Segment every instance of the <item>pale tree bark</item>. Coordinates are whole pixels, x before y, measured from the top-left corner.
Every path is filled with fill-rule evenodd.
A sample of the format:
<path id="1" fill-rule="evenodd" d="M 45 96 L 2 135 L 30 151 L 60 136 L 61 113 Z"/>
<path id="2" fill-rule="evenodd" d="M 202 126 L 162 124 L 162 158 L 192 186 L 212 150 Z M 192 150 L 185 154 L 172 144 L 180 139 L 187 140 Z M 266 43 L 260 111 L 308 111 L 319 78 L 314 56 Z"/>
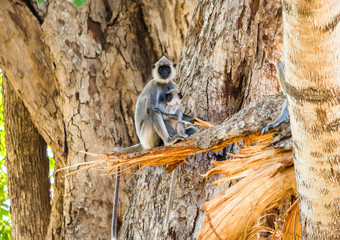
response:
<path id="1" fill-rule="evenodd" d="M 42 7 L 34 1 L 8 1 L 2 0 L 0 12 L 0 30 L 3 36 L 0 41 L 0 64 L 12 85 L 23 101 L 40 133 L 48 144 L 52 146 L 58 162 L 55 166 L 67 166 L 91 160 L 79 151 L 107 153 L 117 146 L 127 146 L 137 141 L 133 123 L 134 105 L 138 95 L 149 78 L 152 63 L 164 54 L 173 60 L 177 58 L 183 43 L 194 6 L 193 1 L 160 1 L 152 11 L 153 1 L 88 1 L 84 7 L 78 9 L 66 1 L 52 1 Z M 48 238 L 83 239 L 101 239 L 108 238 L 110 231 L 113 191 L 112 177 L 102 176 L 102 171 L 88 171 L 66 178 L 64 184 L 62 176 L 57 175 L 56 193 L 54 197 Z M 121 185 L 119 219 L 121 220 L 128 203 L 128 199 L 134 179 L 126 183 L 131 177 L 126 177 Z"/>
<path id="2" fill-rule="evenodd" d="M 281 5 L 280 1 L 208 1 L 202 0 L 197 3 L 189 29 L 186 41 L 180 56 L 178 71 L 178 82 L 184 97 L 183 102 L 186 112 L 196 116 L 201 116 L 217 123 L 267 94 L 279 92 L 278 84 L 275 77 L 275 65 L 282 55 L 282 30 Z M 163 224 L 169 191 L 170 175 L 161 168 L 153 168 L 143 171 L 137 181 L 131 198 L 130 205 L 125 215 L 119 239 L 196 239 L 201 228 L 204 217 L 200 206 L 227 186 L 212 187 L 213 178 L 207 182 L 200 174 L 204 174 L 209 168 L 211 159 L 225 159 L 225 155 L 208 154 L 208 157 L 198 155 L 190 159 L 188 165 L 179 166 L 177 170 L 176 181 L 168 226 L 164 228 Z M 236 151 L 235 146 L 230 146 L 228 151 Z"/>
<path id="3" fill-rule="evenodd" d="M 9 197 L 11 201 L 11 211 L 12 239 L 44 239 L 46 235 L 48 227 L 51 206 L 50 205 L 49 161 L 47 157 L 46 144 L 44 140 L 40 135 L 32 121 L 29 113 L 9 82 L 5 75 L 3 79 L 4 107 L 5 133 L 6 147 L 6 161 Z"/>
<path id="4" fill-rule="evenodd" d="M 339 69 L 340 63 L 340 29 L 339 25 L 340 17 L 340 2 L 335 0 L 331 1 L 316 1 L 288 0 L 283 2 L 284 10 L 284 51 L 286 75 L 286 84 L 294 151 L 294 157 L 303 239 L 338 239 L 340 235 L 339 211 L 340 207 L 340 169 L 339 165 L 340 137 L 339 125 L 340 119 L 340 106 L 339 102 L 340 90 L 340 73 Z"/>

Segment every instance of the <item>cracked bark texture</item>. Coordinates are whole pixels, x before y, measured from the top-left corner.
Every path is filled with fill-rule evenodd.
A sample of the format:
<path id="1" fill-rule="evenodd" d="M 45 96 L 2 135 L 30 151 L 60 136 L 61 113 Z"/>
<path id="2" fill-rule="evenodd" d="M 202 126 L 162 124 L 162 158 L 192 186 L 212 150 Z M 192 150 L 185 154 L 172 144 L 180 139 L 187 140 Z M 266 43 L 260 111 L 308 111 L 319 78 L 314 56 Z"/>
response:
<path id="1" fill-rule="evenodd" d="M 235 1 L 215 1 L 201 0 L 196 8 L 189 29 L 186 41 L 180 56 L 178 73 L 181 80 L 180 87 L 184 97 L 184 106 L 192 115 L 205 116 L 208 120 L 218 123 L 253 102 L 257 101 L 265 95 L 279 92 L 279 85 L 276 79 L 275 63 L 282 60 L 282 9 L 280 0 L 269 1 L 259 0 Z"/>
<path id="2" fill-rule="evenodd" d="M 51 206 L 50 205 L 50 193 L 49 162 L 46 152 L 46 143 L 37 130 L 31 119 L 30 115 L 22 101 L 6 78 L 3 78 L 4 107 L 6 154 L 6 161 L 8 184 L 9 197 L 11 200 L 11 209 L 12 239 L 44 239 L 46 235 L 48 227 Z"/>
<path id="3" fill-rule="evenodd" d="M 127 146 L 137 142 L 133 121 L 134 107 L 137 97 L 150 77 L 152 63 L 164 54 L 175 62 L 181 50 L 192 13 L 195 1 L 159 1 L 155 6 L 154 1 L 108 1 L 104 0 L 88 1 L 84 7 L 76 8 L 70 3 L 61 0 L 45 2 L 42 6 L 33 1 L 11 1 L 1 0 L 0 19 L 0 30 L 3 36 L 0 41 L 0 66 L 27 108 L 39 132 L 46 142 L 51 145 L 58 162 L 56 166 L 61 167 L 93 160 L 78 151 L 101 153 L 108 153 L 116 146 Z M 109 239 L 110 230 L 113 194 L 113 176 L 103 176 L 101 171 L 89 171 L 80 173 L 68 178 L 56 177 L 58 181 L 56 193 L 54 197 L 48 235 L 48 239 Z M 128 199 L 134 180 L 127 176 L 121 181 L 119 218 L 120 222 L 128 203 Z"/>

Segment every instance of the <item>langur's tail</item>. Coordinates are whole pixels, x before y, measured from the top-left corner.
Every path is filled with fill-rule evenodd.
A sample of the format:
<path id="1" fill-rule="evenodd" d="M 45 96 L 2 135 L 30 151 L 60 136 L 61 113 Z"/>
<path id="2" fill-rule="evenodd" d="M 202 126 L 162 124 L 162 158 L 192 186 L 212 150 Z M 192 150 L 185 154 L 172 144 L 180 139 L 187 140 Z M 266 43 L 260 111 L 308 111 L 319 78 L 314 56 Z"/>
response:
<path id="1" fill-rule="evenodd" d="M 144 148 L 142 146 L 139 142 L 138 144 L 128 147 L 124 148 L 116 147 L 116 149 L 115 147 L 113 151 L 117 153 L 130 153 L 140 151 Z"/>

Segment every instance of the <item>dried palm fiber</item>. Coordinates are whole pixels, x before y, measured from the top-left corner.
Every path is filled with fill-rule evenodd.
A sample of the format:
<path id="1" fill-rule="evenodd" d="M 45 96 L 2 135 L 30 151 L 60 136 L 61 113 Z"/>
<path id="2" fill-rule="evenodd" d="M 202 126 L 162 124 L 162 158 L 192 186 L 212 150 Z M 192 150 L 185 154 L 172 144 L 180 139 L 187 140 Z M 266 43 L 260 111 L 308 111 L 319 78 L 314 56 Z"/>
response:
<path id="1" fill-rule="evenodd" d="M 239 155 L 228 154 L 235 158 L 220 162 L 212 162 L 216 165 L 204 176 L 209 177 L 214 174 L 223 174 L 222 178 L 214 183 L 215 184 L 235 180 L 240 180 L 228 189 L 206 203 L 202 207 L 205 211 L 205 216 L 204 225 L 199 235 L 198 239 L 248 239 L 254 236 L 254 228 L 260 217 L 265 211 L 276 205 L 290 194 L 296 192 L 295 174 L 293 166 L 293 155 L 291 150 L 275 148 L 269 143 L 274 139 L 270 133 L 262 136 L 254 136 L 252 142 L 259 142 L 254 145 L 248 145 L 243 148 Z M 259 231 L 264 229 L 258 228 Z"/>
<path id="2" fill-rule="evenodd" d="M 250 141 L 254 138 L 254 135 L 230 139 L 229 139 L 207 149 L 200 149 L 197 147 L 193 146 L 194 139 L 192 139 L 178 143 L 173 146 L 165 148 L 163 147 L 159 147 L 152 150 L 142 152 L 123 154 L 98 154 L 83 152 L 87 154 L 101 159 L 85 163 L 76 164 L 65 168 L 59 169 L 59 171 L 81 166 L 87 166 L 77 170 L 73 171 L 66 175 L 72 175 L 81 171 L 89 169 L 105 164 L 106 166 L 103 174 L 116 174 L 118 169 L 120 174 L 128 173 L 133 174 L 137 174 L 145 168 L 149 166 L 158 166 L 167 165 L 164 169 L 170 172 L 180 164 L 187 163 L 186 159 L 190 156 L 194 155 L 198 153 L 207 152 L 211 150 L 218 151 L 224 148 L 230 144 L 241 140 Z M 140 169 L 136 172 L 132 172 L 131 170 L 137 167 Z M 208 126 L 212 123 L 204 123 Z"/>
<path id="3" fill-rule="evenodd" d="M 217 150 L 222 149 L 229 144 L 238 141 L 251 138 L 253 133 L 260 131 L 262 128 L 280 114 L 280 109 L 285 97 L 279 94 L 274 96 L 268 96 L 253 104 L 243 109 L 221 124 L 216 126 L 211 123 L 196 119 L 196 124 L 209 129 L 201 130 L 190 139 L 184 142 L 178 143 L 171 147 L 167 148 L 162 147 L 156 148 L 148 152 L 146 151 L 129 154 L 103 154 L 85 153 L 100 159 L 98 160 L 69 166 L 60 170 L 68 169 L 76 167 L 87 166 L 83 168 L 75 171 L 71 171 L 68 175 L 76 173 L 83 170 L 105 165 L 106 169 L 104 174 L 114 174 L 119 167 L 122 173 L 132 173 L 130 170 L 136 167 L 143 169 L 148 166 L 155 166 L 168 165 L 166 170 L 170 172 L 178 165 L 186 162 L 186 158 L 197 153 L 205 152 L 211 150 Z"/>
<path id="4" fill-rule="evenodd" d="M 145 168 L 149 166 L 157 166 L 168 165 L 164 169 L 170 172 L 180 164 L 187 163 L 186 159 L 190 156 L 204 151 L 192 145 L 193 140 L 192 139 L 184 141 L 168 148 L 160 147 L 147 151 L 134 153 L 120 154 L 109 153 L 111 154 L 98 154 L 86 152 L 81 152 L 101 159 L 97 160 L 78 164 L 59 169 L 59 171 L 76 167 L 84 166 L 83 168 L 72 171 L 65 176 L 72 175 L 81 171 L 104 165 L 105 164 L 106 166 L 104 174 L 116 174 L 119 168 L 119 173 L 124 174 L 124 173 L 137 174 Z M 210 122 L 195 118 L 195 125 L 200 126 L 205 128 L 209 128 L 216 125 Z M 139 167 L 137 172 L 130 171 L 135 168 Z"/>
<path id="5" fill-rule="evenodd" d="M 277 228 L 274 232 L 272 239 L 273 240 L 277 239 L 278 236 L 280 238 L 278 239 L 289 240 L 301 240 L 302 238 L 301 231 L 301 227 L 299 213 L 298 200 L 295 200 L 295 201 L 280 220 L 281 222 L 285 221 L 284 231 L 279 231 Z"/>
<path id="6" fill-rule="evenodd" d="M 254 240 L 257 239 L 285 240 L 302 240 L 301 233 L 301 228 L 298 209 L 298 202 L 295 195 L 291 195 L 296 199 L 293 203 L 290 203 L 290 207 L 285 211 L 281 218 L 275 221 L 275 229 L 264 226 L 265 221 L 261 221 L 271 214 L 266 214 L 261 215 L 260 219 L 253 228 L 251 233 L 249 235 L 248 239 Z M 264 232 L 271 233 L 272 237 L 260 238 L 259 239 L 259 235 L 256 233 Z M 278 204 L 274 203 L 267 208 L 280 207 L 285 207 Z M 278 217 L 276 214 L 274 217 Z"/>
<path id="7" fill-rule="evenodd" d="M 282 239 L 287 240 L 300 240 L 302 239 L 300 217 L 299 212 L 299 208 L 297 204 L 295 206 L 289 214 L 287 218 L 286 224 L 286 228 Z"/>
<path id="8" fill-rule="evenodd" d="M 118 169 L 120 169 L 119 173 L 124 174 L 124 173 L 137 174 L 146 167 L 151 166 L 157 166 L 168 165 L 165 169 L 170 173 L 176 166 L 185 162 L 187 157 L 196 153 L 199 149 L 191 145 L 193 140 L 188 140 L 167 148 L 161 147 L 148 151 L 134 153 L 120 154 L 97 154 L 93 153 L 81 152 L 100 159 L 84 163 L 76 164 L 65 168 L 59 169 L 59 171 L 76 167 L 84 166 L 83 168 L 69 172 L 66 176 L 75 174 L 81 171 L 105 165 L 104 174 L 116 174 Z M 138 172 L 130 171 L 137 167 L 139 168 Z"/>
<path id="9" fill-rule="evenodd" d="M 273 139 L 272 134 L 261 135 L 257 134 L 251 134 L 253 135 L 227 140 L 204 151 L 211 150 L 218 151 L 233 142 L 244 140 L 245 146 L 239 155 L 228 154 L 235 158 L 233 159 L 221 162 L 211 162 L 216 165 L 204 176 L 208 177 L 214 174 L 222 174 L 224 177 L 214 183 L 216 184 L 228 181 L 241 179 L 239 182 L 202 206 L 204 208 L 206 217 L 200 234 L 198 239 L 244 239 L 251 238 L 256 232 L 266 230 L 263 226 L 256 226 L 257 221 L 263 213 L 271 207 L 275 207 L 281 199 L 284 199 L 288 194 L 296 191 L 295 182 L 295 176 L 293 166 L 291 150 L 274 148 L 269 144 Z M 99 156 L 107 159 L 101 161 L 94 161 L 88 168 L 92 167 L 92 165 L 111 162 L 113 164 L 106 169 L 106 174 L 116 173 L 118 167 L 126 167 L 121 171 L 129 174 L 132 167 L 141 166 L 140 170 L 150 165 L 157 166 L 171 163 L 170 167 L 185 162 L 186 156 L 203 151 L 191 145 L 193 139 L 165 149 L 161 148 L 145 153 L 113 155 L 110 156 L 106 155 Z M 131 158 L 123 159 L 128 156 Z"/>

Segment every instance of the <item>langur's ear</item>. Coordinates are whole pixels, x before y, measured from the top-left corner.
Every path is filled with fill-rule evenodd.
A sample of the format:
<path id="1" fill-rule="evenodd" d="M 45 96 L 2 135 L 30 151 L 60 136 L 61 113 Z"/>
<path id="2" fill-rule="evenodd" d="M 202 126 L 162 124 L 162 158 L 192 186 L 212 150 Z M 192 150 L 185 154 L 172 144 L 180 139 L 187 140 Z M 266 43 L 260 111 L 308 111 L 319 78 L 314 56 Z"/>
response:
<path id="1" fill-rule="evenodd" d="M 155 64 L 152 64 L 152 68 L 154 69 L 155 68 Z"/>

